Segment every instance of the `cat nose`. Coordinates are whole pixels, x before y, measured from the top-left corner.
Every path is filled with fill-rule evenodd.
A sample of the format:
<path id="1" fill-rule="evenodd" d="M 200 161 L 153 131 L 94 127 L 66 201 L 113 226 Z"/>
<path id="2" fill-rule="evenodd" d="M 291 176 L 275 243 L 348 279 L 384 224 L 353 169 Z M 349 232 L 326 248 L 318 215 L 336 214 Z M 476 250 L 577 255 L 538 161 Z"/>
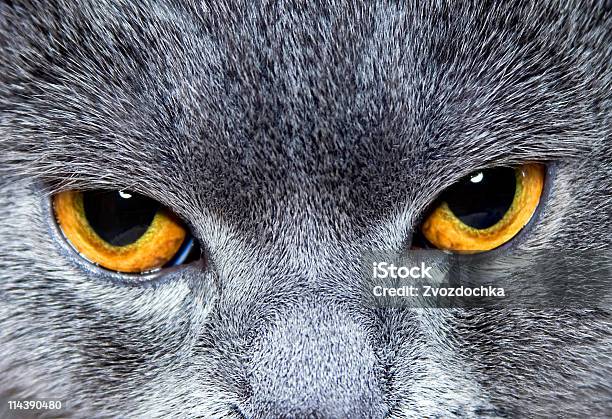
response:
<path id="1" fill-rule="evenodd" d="M 346 418 L 350 417 L 369 418 L 384 418 L 387 412 L 384 404 L 380 385 L 376 376 L 376 357 L 363 328 L 355 321 L 355 317 L 324 304 L 305 303 L 293 307 L 286 313 L 278 316 L 279 320 L 271 326 L 255 346 L 249 367 L 251 379 L 252 396 L 242 410 L 246 417 L 261 418 Z"/>

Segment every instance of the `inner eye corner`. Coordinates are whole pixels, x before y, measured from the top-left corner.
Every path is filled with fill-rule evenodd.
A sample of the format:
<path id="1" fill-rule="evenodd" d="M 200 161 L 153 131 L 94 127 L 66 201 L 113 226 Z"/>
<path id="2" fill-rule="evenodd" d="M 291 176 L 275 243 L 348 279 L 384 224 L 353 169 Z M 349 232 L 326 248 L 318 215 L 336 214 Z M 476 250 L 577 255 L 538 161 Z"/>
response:
<path id="1" fill-rule="evenodd" d="M 166 269 L 192 263 L 201 259 L 201 250 L 200 243 L 191 231 L 187 223 L 171 210 L 154 199 L 126 190 L 70 190 L 57 193 L 51 196 L 51 205 L 54 221 L 66 242 L 86 261 L 105 270 L 126 275 L 137 275 L 157 273 Z"/>

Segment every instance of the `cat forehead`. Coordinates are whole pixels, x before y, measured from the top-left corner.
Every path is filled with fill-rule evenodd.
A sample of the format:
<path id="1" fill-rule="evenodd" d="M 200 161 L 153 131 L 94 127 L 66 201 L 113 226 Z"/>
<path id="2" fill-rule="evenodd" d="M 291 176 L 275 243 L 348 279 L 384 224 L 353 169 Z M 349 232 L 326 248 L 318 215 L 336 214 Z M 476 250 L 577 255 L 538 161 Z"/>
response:
<path id="1" fill-rule="evenodd" d="M 308 3 L 291 5 L 212 2 L 193 7 L 160 2 L 70 2 L 37 10 L 3 8 L 2 65 L 7 94 L 20 99 L 3 102 L 7 137 L 30 165 L 45 165 L 32 170 L 73 179 L 100 179 L 117 186 L 129 180 L 147 179 L 147 186 L 200 183 L 207 191 L 226 185 L 219 193 L 219 200 L 239 184 L 255 191 L 299 188 L 307 178 L 315 189 L 328 189 L 360 183 L 390 188 L 441 175 L 473 169 L 487 164 L 574 155 L 586 147 L 594 129 L 589 117 L 590 96 L 574 87 L 584 85 L 590 75 L 575 72 L 576 62 L 587 59 L 568 46 L 581 40 L 586 30 L 598 31 L 576 9 L 571 32 L 563 22 L 568 16 L 548 5 L 532 9 L 532 16 L 505 4 L 486 9 L 471 5 L 427 5 L 428 14 L 411 5 L 362 4 L 349 6 Z M 600 57 L 593 53 L 587 57 L 593 67 L 603 66 Z"/>

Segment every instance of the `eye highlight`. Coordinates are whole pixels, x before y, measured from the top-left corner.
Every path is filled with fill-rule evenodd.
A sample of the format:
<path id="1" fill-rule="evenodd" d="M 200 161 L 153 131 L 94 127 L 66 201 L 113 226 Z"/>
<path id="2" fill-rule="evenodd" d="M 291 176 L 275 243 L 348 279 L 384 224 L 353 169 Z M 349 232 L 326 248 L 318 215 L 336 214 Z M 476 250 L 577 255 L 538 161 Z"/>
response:
<path id="1" fill-rule="evenodd" d="M 421 226 L 422 235 L 434 246 L 439 249 L 458 252 L 477 253 L 494 249 L 511 240 L 530 220 L 539 204 L 544 184 L 545 170 L 544 165 L 532 163 L 522 165 L 515 168 L 501 167 L 482 170 L 463 179 L 446 190 L 441 197 L 439 205 L 432 211 Z"/>
<path id="2" fill-rule="evenodd" d="M 93 263 L 113 271 L 129 273 L 143 273 L 183 263 L 190 258 L 196 249 L 195 241 L 190 236 L 186 227 L 168 210 L 152 199 L 134 193 L 121 191 L 67 191 L 54 195 L 53 200 L 53 208 L 57 222 L 67 240 L 83 257 Z"/>

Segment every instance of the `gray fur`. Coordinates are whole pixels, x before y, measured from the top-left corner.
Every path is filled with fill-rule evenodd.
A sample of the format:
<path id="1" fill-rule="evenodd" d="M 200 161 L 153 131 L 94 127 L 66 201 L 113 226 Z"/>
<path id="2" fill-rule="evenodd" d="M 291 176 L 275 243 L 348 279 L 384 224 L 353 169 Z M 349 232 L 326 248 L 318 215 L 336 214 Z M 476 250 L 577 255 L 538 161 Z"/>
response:
<path id="1" fill-rule="evenodd" d="M 612 12 L 605 2 L 450 2 L 240 1 L 2 0 L 0 4 L 0 388 L 5 398 L 60 398 L 70 403 L 74 417 L 415 417 L 604 416 L 612 409 L 610 311 L 604 308 L 489 311 L 480 310 L 408 309 L 375 310 L 355 296 L 360 256 L 373 246 L 397 253 L 406 245 L 425 210 L 444 188 L 477 168 L 541 160 L 555 167 L 546 200 L 535 224 L 503 252 L 520 256 L 535 267 L 542 251 L 595 251 L 604 256 L 602 272 L 611 267 L 612 227 Z M 186 220 L 205 247 L 207 264 L 189 266 L 146 281 L 133 281 L 86 264 L 66 246 L 53 224 L 47 194 L 67 189 L 128 188 L 158 199 Z M 487 268 L 518 279 L 523 271 L 499 262 L 500 252 L 490 252 Z M 548 270 L 550 280 L 565 273 Z"/>

